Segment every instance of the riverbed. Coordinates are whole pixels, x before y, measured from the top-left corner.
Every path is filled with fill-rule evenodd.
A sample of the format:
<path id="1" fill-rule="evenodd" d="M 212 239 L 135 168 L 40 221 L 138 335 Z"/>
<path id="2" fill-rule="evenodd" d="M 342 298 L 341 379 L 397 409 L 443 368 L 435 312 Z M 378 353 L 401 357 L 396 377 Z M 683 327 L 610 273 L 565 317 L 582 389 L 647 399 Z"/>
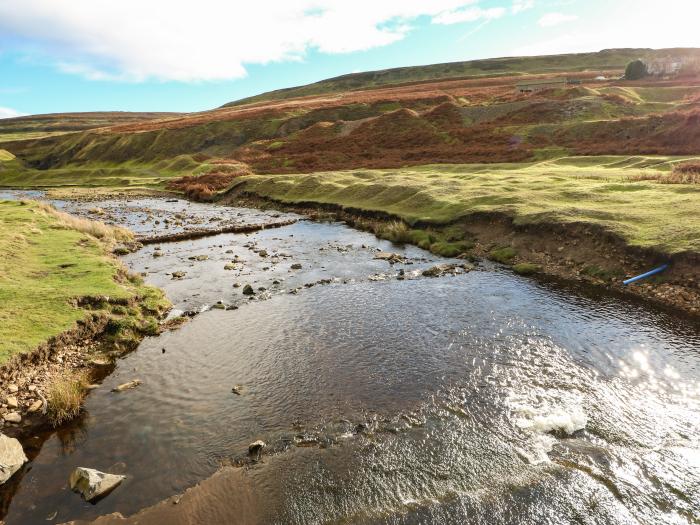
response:
<path id="1" fill-rule="evenodd" d="M 128 516 L 203 481 L 220 469 L 236 469 L 236 476 L 221 478 L 227 492 L 249 496 L 208 502 L 208 519 L 218 523 L 480 523 L 699 523 L 700 515 L 700 328 L 695 321 L 628 299 L 565 284 L 525 279 L 486 262 L 473 267 L 408 246 L 397 246 L 337 222 L 314 222 L 292 214 L 149 198 L 97 203 L 56 202 L 64 210 L 130 227 L 142 235 L 221 223 L 254 224 L 275 218 L 299 219 L 292 225 L 245 234 L 225 234 L 146 247 L 122 258 L 130 269 L 164 290 L 175 306 L 173 315 L 193 315 L 182 327 L 144 340 L 87 399 L 82 417 L 58 432 L 33 440 L 32 460 L 6 495 L 6 524 L 65 522 L 119 512 Z M 68 475 L 78 465 L 128 476 L 121 486 L 93 506 L 68 489 Z M 268 445 L 259 461 L 249 462 L 248 444 L 261 438 Z M 133 379 L 141 379 L 139 388 L 114 394 L 110 389 Z M 422 274 L 440 263 L 453 269 L 436 278 Z M 385 253 L 399 254 L 392 264 Z M 242 294 L 248 284 L 255 294 Z"/>

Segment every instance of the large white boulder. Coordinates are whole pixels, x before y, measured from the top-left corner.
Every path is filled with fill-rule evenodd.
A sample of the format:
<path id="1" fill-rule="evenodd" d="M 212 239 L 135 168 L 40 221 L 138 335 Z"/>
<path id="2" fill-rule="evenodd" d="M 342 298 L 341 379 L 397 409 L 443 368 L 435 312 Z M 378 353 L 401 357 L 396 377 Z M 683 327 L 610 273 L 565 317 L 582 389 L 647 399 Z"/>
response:
<path id="1" fill-rule="evenodd" d="M 3 434 L 0 434 L 0 484 L 4 483 L 28 460 L 19 441 L 15 438 L 11 438 Z"/>
<path id="2" fill-rule="evenodd" d="M 86 501 L 90 501 L 99 497 L 105 495 L 118 486 L 125 478 L 125 476 L 106 473 L 93 469 L 81 467 L 77 467 L 71 474 L 69 482 L 72 490 L 81 493 Z"/>

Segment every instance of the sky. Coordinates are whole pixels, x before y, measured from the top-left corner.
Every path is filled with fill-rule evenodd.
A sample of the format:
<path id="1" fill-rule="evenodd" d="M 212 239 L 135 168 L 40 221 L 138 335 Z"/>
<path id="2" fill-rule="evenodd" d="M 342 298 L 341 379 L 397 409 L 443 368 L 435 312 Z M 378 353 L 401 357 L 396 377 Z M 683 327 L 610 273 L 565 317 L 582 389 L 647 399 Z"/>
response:
<path id="1" fill-rule="evenodd" d="M 192 0 L 0 0 L 0 118 L 31 114 L 82 111 L 200 111 L 215 108 L 227 102 L 271 90 L 300 85 L 343 74 L 396 67 L 496 57 L 595 51 L 616 47 L 699 47 L 700 0 Z"/>

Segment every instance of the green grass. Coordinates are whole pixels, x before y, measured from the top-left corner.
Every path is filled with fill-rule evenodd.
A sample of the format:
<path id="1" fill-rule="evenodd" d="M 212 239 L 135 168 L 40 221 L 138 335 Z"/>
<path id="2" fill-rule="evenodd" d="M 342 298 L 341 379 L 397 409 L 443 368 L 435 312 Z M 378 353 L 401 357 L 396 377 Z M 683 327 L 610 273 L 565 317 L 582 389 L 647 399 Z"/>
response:
<path id="1" fill-rule="evenodd" d="M 14 159 L 14 155 L 7 151 L 2 149 L 0 149 L 0 162 L 10 161 Z"/>
<path id="2" fill-rule="evenodd" d="M 535 274 L 541 271 L 541 267 L 539 265 L 531 263 L 520 263 L 512 266 L 513 271 L 517 274 L 527 276 Z"/>
<path id="3" fill-rule="evenodd" d="M 103 188 L 122 188 L 126 187 L 137 188 L 162 189 L 168 181 L 174 178 L 193 173 L 197 169 L 204 169 L 203 165 L 195 161 L 187 154 L 172 159 L 158 162 L 93 163 L 46 170 L 39 170 L 26 167 L 17 160 L 9 160 L 0 164 L 0 187 L 22 188 L 61 187 Z"/>
<path id="4" fill-rule="evenodd" d="M 104 226 L 56 212 L 35 202 L 0 201 L 0 252 L 4 255 L 0 261 L 0 364 L 15 354 L 29 352 L 48 339 L 70 329 L 77 321 L 86 317 L 87 310 L 74 306 L 76 299 L 83 297 L 109 297 L 112 301 L 92 306 L 92 311 L 121 318 L 118 312 L 112 313 L 113 301 L 127 302 L 137 297 L 144 298 L 139 308 L 131 317 L 143 323 L 149 323 L 148 313 L 162 312 L 167 306 L 159 291 L 144 286 L 137 278 L 128 278 L 120 263 L 109 254 L 109 245 L 128 234 Z"/>
<path id="5" fill-rule="evenodd" d="M 516 223 L 588 223 L 598 225 L 620 236 L 631 245 L 655 248 L 666 253 L 700 250 L 700 216 L 698 209 L 700 186 L 688 184 L 663 184 L 653 181 L 635 181 L 635 177 L 656 173 L 679 160 L 671 157 L 639 157 L 630 162 L 628 157 L 607 157 L 575 158 L 527 164 L 461 165 L 436 165 L 399 169 L 342 171 L 308 174 L 246 176 L 236 180 L 232 188 L 240 187 L 249 192 L 288 203 L 310 202 L 335 204 L 369 211 L 387 212 L 405 221 L 409 226 L 422 222 L 444 225 L 476 212 L 501 212 L 512 217 Z"/>

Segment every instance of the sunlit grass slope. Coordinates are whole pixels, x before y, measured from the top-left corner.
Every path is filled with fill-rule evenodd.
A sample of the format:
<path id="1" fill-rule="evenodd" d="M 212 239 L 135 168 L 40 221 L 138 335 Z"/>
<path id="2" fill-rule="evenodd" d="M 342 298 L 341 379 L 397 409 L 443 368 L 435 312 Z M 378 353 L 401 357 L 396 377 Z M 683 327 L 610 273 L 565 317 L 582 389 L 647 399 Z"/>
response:
<path id="1" fill-rule="evenodd" d="M 529 164 L 473 165 L 439 165 L 387 170 L 356 170 L 297 175 L 260 175 L 238 178 L 233 188 L 288 203 L 323 203 L 393 214 L 412 224 L 421 221 L 444 224 L 477 212 L 501 212 L 512 216 L 516 223 L 573 222 L 593 223 L 619 235 L 631 245 L 655 248 L 668 253 L 700 250 L 700 186 L 691 184 L 665 184 L 655 180 L 638 180 L 663 176 L 676 159 L 653 157 L 588 157 Z"/>
<path id="2" fill-rule="evenodd" d="M 108 297 L 127 301 L 139 296 L 152 312 L 164 307 L 161 292 L 144 286 L 136 279 L 128 279 L 118 261 L 109 254 L 109 248 L 114 242 L 130 238 L 129 232 L 67 215 L 35 202 L 0 201 L 0 328 L 0 364 L 15 354 L 31 351 L 44 341 L 69 329 L 79 320 L 85 318 L 87 312 L 75 305 L 75 300 L 82 297 Z M 105 314 L 116 315 L 106 303 Z M 140 318 L 143 312 L 134 312 Z"/>

